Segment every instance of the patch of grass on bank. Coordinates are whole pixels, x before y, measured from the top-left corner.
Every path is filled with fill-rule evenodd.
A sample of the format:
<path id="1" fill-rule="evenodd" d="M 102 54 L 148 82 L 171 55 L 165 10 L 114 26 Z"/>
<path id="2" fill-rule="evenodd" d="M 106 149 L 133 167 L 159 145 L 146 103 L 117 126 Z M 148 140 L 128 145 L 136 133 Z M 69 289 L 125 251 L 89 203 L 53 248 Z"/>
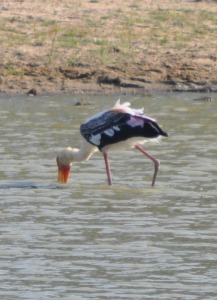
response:
<path id="1" fill-rule="evenodd" d="M 205 13 L 204 11 L 198 12 L 200 13 L 190 10 L 186 10 L 184 9 L 179 11 L 161 10 L 157 10 L 150 12 L 150 17 L 154 26 L 149 30 L 149 37 L 152 42 L 157 44 L 164 45 L 168 44 L 174 47 L 182 45 L 184 46 L 194 39 L 212 35 L 212 25 L 208 24 L 207 21 L 216 21 L 217 19 L 215 14 L 210 12 Z"/>
<path id="2" fill-rule="evenodd" d="M 172 48 L 177 50 L 187 48 L 191 48 L 194 43 L 212 48 L 216 45 L 217 18 L 216 12 L 203 9 L 191 9 L 183 7 L 175 10 L 167 8 L 145 9 L 139 1 L 128 3 L 131 10 L 125 11 L 125 7 L 118 7 L 113 12 L 109 11 L 105 14 L 100 15 L 100 1 L 89 1 L 91 7 L 82 11 L 82 1 L 73 4 L 66 1 L 64 8 L 68 10 L 74 8 L 74 12 L 72 9 L 72 17 L 68 17 L 63 20 L 57 17 L 57 12 L 52 5 L 53 9 L 49 16 L 42 14 L 42 18 L 33 15 L 6 17 L 2 14 L 0 18 L 0 40 L 2 49 L 6 49 L 7 54 L 7 58 L 6 62 L 10 60 L 9 56 L 13 57 L 14 47 L 19 47 L 19 51 L 30 54 L 17 57 L 24 62 L 26 57 L 35 56 L 41 64 L 50 64 L 55 65 L 64 64 L 72 66 L 85 64 L 94 65 L 116 65 L 121 64 L 126 65 L 140 61 L 149 50 L 156 51 L 166 51 Z M 92 6 L 97 13 L 93 16 Z M 52 0 L 47 0 L 44 2 L 52 4 Z M 15 73 L 12 69 L 8 68 L 10 73 Z M 75 14 L 76 8 L 79 16 Z"/>

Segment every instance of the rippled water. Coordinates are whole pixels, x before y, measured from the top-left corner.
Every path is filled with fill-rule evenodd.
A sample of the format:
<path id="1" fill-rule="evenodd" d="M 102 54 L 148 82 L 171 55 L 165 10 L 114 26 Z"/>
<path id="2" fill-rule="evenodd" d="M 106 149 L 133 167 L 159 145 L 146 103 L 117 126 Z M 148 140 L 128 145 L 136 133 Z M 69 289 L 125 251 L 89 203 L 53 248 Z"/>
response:
<path id="1" fill-rule="evenodd" d="M 213 94 L 214 102 L 193 102 L 194 94 L 164 94 L 145 98 L 125 97 L 121 100 L 130 100 L 136 108 L 143 106 L 148 115 L 155 118 L 170 136 L 159 144 L 146 144 L 146 149 L 161 160 L 161 168 L 155 188 L 151 188 L 152 164 L 138 152 L 133 150 L 110 154 L 114 184 L 111 188 L 106 185 L 106 176 L 102 156 L 98 153 L 86 163 L 74 165 L 69 184 L 61 185 L 56 183 L 57 172 L 55 162 L 55 158 L 58 151 L 68 145 L 79 146 L 79 125 L 81 121 L 100 110 L 110 107 L 115 101 L 114 97 L 87 97 L 85 101 L 91 104 L 86 106 L 73 106 L 78 98 L 68 97 L 17 97 L 0 99 L 0 130 L 1 134 L 0 155 L 0 209 L 1 217 L 0 240 L 0 299 L 184 299 L 217 299 L 217 165 L 216 161 L 217 155 L 217 97 Z"/>

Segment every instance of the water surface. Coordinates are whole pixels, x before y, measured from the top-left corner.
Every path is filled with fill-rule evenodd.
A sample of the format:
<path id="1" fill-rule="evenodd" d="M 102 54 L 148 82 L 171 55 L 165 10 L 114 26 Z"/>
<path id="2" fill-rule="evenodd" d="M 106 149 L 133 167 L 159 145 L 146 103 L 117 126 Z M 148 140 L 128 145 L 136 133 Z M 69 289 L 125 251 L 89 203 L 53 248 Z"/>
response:
<path id="1" fill-rule="evenodd" d="M 59 185 L 56 181 L 57 174 L 55 158 L 59 150 L 67 146 L 79 146 L 79 125 L 84 119 L 101 110 L 108 108 L 114 104 L 114 97 L 87 97 L 88 106 L 73 106 L 79 99 L 71 97 L 17 97 L 0 99 L 0 128 L 1 136 L 0 159 L 0 213 L 1 217 L 0 240 L 0 299 L 7 299 L 176 299 L 217 299 L 217 190 L 216 186 L 217 130 L 217 97 L 213 94 L 214 102 L 193 102 L 194 94 L 161 94 L 148 97 L 123 97 L 123 101 L 131 101 L 134 107 L 145 107 L 145 112 L 151 117 L 155 118 L 170 136 L 159 144 L 146 144 L 144 148 L 161 160 L 161 168 L 155 187 L 151 188 L 151 179 L 153 171 L 152 163 L 140 153 L 134 150 L 110 154 L 114 185 L 107 187 L 103 160 L 99 152 L 90 161 L 80 164 L 75 164 L 68 185 Z"/>

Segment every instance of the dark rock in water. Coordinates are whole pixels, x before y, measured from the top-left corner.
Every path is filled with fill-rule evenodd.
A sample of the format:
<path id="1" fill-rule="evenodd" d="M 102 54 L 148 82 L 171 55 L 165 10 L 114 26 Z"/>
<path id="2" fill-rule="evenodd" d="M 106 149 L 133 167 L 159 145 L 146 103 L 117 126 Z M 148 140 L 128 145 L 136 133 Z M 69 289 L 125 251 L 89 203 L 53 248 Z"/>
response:
<path id="1" fill-rule="evenodd" d="M 193 99 L 195 101 L 205 101 L 203 102 L 208 101 L 212 101 L 211 97 L 206 96 L 202 96 L 204 97 L 201 97 Z"/>
<path id="2" fill-rule="evenodd" d="M 80 106 L 91 105 L 91 103 L 82 101 L 78 101 L 73 105 L 76 106 Z"/>
<path id="3" fill-rule="evenodd" d="M 81 106 L 83 104 L 79 101 L 75 103 L 74 106 Z"/>
<path id="4" fill-rule="evenodd" d="M 30 89 L 27 93 L 27 95 L 32 96 L 36 96 L 37 94 L 37 93 L 36 89 L 32 88 L 34 89 Z"/>

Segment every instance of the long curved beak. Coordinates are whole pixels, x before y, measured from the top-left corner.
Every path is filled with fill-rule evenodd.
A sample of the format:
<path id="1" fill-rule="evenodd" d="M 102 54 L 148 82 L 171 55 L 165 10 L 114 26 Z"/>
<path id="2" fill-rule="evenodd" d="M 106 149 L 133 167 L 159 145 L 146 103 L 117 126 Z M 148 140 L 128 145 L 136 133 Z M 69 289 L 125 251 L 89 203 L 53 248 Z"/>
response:
<path id="1" fill-rule="evenodd" d="M 67 183 L 68 181 L 69 176 L 71 168 L 71 165 L 63 165 L 59 162 L 59 158 L 57 156 L 56 162 L 57 160 L 58 172 L 58 182 L 63 183 Z"/>

